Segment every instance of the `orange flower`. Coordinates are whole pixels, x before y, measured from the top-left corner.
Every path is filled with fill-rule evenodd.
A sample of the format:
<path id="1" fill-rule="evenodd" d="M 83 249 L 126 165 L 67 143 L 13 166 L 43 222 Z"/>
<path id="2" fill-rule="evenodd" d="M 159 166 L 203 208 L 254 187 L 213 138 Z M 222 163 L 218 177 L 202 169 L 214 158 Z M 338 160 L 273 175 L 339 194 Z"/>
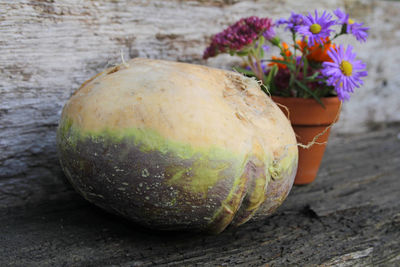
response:
<path id="1" fill-rule="evenodd" d="M 290 50 L 289 51 L 289 47 L 286 42 L 282 42 L 283 52 L 286 56 L 286 57 L 290 57 L 292 54 Z M 281 69 L 286 69 L 287 67 L 286 65 L 281 63 L 272 62 L 267 65 L 270 66 L 276 65 Z M 283 61 L 285 60 L 284 57 L 280 57 L 272 56 L 272 60 L 279 60 Z"/>
<path id="2" fill-rule="evenodd" d="M 315 44 L 314 46 L 310 47 L 308 47 L 309 54 L 307 56 L 308 61 L 324 62 L 328 61 L 329 62 L 333 62 L 333 61 L 329 56 L 327 53 L 328 52 L 330 48 L 336 48 L 334 44 L 328 39 L 330 38 L 326 38 L 322 47 L 320 44 Z M 304 53 L 307 46 L 307 43 L 303 41 L 296 41 L 299 46 L 302 52 Z"/>

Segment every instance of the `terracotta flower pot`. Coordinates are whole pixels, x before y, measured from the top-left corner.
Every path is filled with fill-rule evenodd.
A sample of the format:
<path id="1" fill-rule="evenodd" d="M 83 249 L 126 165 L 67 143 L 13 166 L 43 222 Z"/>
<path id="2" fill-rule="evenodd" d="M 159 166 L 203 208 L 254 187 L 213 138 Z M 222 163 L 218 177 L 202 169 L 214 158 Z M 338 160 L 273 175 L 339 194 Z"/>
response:
<path id="1" fill-rule="evenodd" d="M 290 113 L 290 120 L 297 137 L 298 142 L 306 145 L 314 139 L 314 137 L 321 133 L 338 118 L 338 112 L 340 112 L 340 100 L 336 97 L 327 97 L 321 99 L 325 106 L 325 109 L 317 102 L 313 99 L 282 97 L 273 96 L 272 98 L 274 101 L 287 107 Z M 308 184 L 314 181 L 316 177 L 326 146 L 325 144 L 315 144 L 307 149 L 299 147 L 299 156 L 298 169 L 294 184 L 299 185 Z M 327 142 L 330 132 L 330 127 L 326 132 L 317 139 L 316 142 L 321 143 Z M 283 112 L 288 116 L 288 113 L 284 107 L 280 107 Z"/>

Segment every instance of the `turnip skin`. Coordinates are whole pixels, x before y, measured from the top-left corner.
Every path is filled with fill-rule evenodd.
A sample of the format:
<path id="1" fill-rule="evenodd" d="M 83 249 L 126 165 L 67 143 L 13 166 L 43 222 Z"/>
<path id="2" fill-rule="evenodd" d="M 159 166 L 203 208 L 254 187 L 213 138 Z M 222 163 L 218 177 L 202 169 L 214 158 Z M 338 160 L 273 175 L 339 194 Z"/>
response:
<path id="1" fill-rule="evenodd" d="M 254 81 L 234 73 L 188 64 L 142 59 L 135 59 L 128 63 L 130 67 L 119 66 L 102 72 L 81 86 L 64 108 L 57 135 L 61 164 L 67 177 L 77 190 L 89 201 L 107 210 L 124 216 L 146 226 L 157 229 L 174 230 L 181 229 L 219 233 L 229 225 L 239 225 L 247 221 L 262 205 L 267 207 L 268 213 L 273 212 L 285 199 L 292 185 L 297 166 L 297 149 L 293 132 L 288 121 L 276 106 L 260 90 Z M 188 84 L 206 92 L 198 94 L 186 89 Z M 143 74 L 158 76 L 157 84 Z M 204 76 L 212 80 L 211 86 L 203 86 L 208 83 Z M 207 110 L 207 100 L 213 103 Z M 127 83 L 122 79 L 130 74 Z M 138 75 L 138 79 L 132 79 L 132 75 Z M 185 78 L 189 78 L 189 82 L 181 82 Z M 130 103 L 135 107 L 129 110 Z"/>

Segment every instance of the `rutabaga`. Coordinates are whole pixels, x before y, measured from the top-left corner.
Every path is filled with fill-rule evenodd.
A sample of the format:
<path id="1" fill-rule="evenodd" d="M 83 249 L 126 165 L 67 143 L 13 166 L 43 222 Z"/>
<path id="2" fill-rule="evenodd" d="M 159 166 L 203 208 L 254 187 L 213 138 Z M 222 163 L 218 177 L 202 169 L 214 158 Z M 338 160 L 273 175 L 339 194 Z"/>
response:
<path id="1" fill-rule="evenodd" d="M 57 135 L 60 162 L 67 177 L 79 193 L 89 201 L 111 212 L 122 215 L 136 222 L 151 228 L 172 230 L 183 229 L 219 233 L 230 225 L 236 226 L 248 221 L 259 209 L 269 215 L 283 202 L 292 186 L 297 167 L 298 153 L 295 136 L 288 120 L 270 98 L 261 91 L 258 83 L 237 73 L 190 64 L 138 58 L 100 73 L 86 82 L 77 90 L 64 107 Z"/>

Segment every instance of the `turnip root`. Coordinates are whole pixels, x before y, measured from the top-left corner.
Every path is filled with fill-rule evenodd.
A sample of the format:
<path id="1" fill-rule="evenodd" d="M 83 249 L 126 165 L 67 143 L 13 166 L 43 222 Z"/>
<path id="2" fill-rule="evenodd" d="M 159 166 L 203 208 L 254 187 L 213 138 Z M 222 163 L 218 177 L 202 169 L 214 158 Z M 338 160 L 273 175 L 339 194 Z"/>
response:
<path id="1" fill-rule="evenodd" d="M 288 120 L 268 96 L 263 93 L 255 80 L 236 73 L 192 64 L 137 58 L 126 63 L 106 70 L 86 82 L 73 95 L 64 107 L 57 135 L 57 141 L 61 165 L 68 179 L 79 193 L 89 201 L 111 212 L 119 214 L 145 226 L 157 229 L 174 230 L 183 229 L 219 233 L 230 225 L 236 226 L 248 221 L 263 204 L 266 215 L 273 212 L 285 199 L 292 186 L 297 167 L 298 153 L 295 136 Z"/>

